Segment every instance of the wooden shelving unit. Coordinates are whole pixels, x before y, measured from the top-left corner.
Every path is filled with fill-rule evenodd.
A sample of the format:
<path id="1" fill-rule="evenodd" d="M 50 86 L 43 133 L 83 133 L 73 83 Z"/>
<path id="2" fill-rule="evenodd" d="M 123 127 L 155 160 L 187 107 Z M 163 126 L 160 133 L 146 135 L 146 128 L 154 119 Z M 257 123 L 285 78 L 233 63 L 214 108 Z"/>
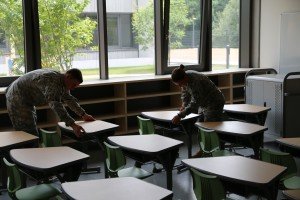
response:
<path id="1" fill-rule="evenodd" d="M 78 88 L 70 93 L 79 100 L 79 102 L 86 111 L 97 119 L 108 121 L 120 125 L 116 133 L 119 135 L 137 132 L 137 121 L 136 116 L 144 111 L 161 110 L 168 110 L 177 109 L 181 104 L 180 93 L 180 88 L 171 82 L 170 75 L 156 76 L 151 76 L 130 77 L 122 78 L 116 78 L 108 80 L 98 80 L 85 82 Z M 227 104 L 240 103 L 244 103 L 244 92 L 245 74 L 249 69 L 238 69 L 234 70 L 228 70 L 209 72 L 204 72 L 217 86 L 223 92 Z M 57 117 L 51 109 L 46 105 L 37 107 L 38 125 L 41 128 L 55 127 L 58 121 Z M 11 130 L 12 128 L 6 109 L 5 88 L 0 88 L 0 131 Z M 68 112 L 76 119 L 80 120 L 72 111 Z"/>

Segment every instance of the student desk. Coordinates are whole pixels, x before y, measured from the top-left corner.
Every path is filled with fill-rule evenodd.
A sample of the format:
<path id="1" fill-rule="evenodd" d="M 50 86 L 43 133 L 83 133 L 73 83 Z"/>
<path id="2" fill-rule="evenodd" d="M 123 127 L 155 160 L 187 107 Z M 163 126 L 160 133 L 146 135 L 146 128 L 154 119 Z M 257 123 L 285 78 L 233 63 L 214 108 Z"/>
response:
<path id="1" fill-rule="evenodd" d="M 6 188 L 7 178 L 6 168 L 3 162 L 3 157 L 9 157 L 9 150 L 14 149 L 28 147 L 38 147 L 38 137 L 35 136 L 22 131 L 9 131 L 7 132 L 0 132 L 0 157 L 2 180 L 1 179 L 2 184 L 0 188 L 0 189 L 4 189 Z"/>
<path id="2" fill-rule="evenodd" d="M 300 137 L 296 137 L 298 138 L 280 138 L 276 139 L 277 142 L 281 145 L 282 145 L 296 149 L 299 151 L 300 151 Z"/>
<path id="3" fill-rule="evenodd" d="M 259 125 L 260 125 L 264 126 L 268 111 L 272 109 L 269 107 L 258 106 L 249 104 L 226 104 L 228 105 L 224 105 L 224 109 L 223 109 L 231 118 L 236 119 L 244 119 L 245 121 L 254 122 Z"/>
<path id="4" fill-rule="evenodd" d="M 153 111 L 151 112 L 142 112 L 141 115 L 146 118 L 150 119 L 154 122 L 153 123 L 166 128 L 169 129 L 176 127 L 172 122 L 173 117 L 177 115 L 180 111 Z M 192 137 L 194 124 L 197 120 L 199 115 L 195 114 L 191 114 L 181 119 L 181 122 L 179 126 L 180 126 L 184 132 L 188 137 L 188 145 L 187 143 L 188 149 L 188 157 L 189 159 L 192 155 Z"/>
<path id="5" fill-rule="evenodd" d="M 300 189 L 295 189 L 297 190 L 284 190 L 283 193 L 286 198 L 290 200 L 300 200 Z"/>
<path id="6" fill-rule="evenodd" d="M 107 122 L 99 120 L 95 120 L 97 121 L 86 122 L 82 121 L 76 121 L 75 123 L 83 127 L 86 133 L 84 136 L 78 138 L 73 132 L 73 130 L 71 127 L 67 127 L 64 122 L 59 122 L 58 125 L 61 131 L 61 133 L 81 143 L 82 147 L 86 149 L 86 145 L 83 144 L 85 142 L 91 140 L 96 140 L 99 146 L 103 153 L 104 155 L 104 150 L 103 141 L 105 141 L 106 140 L 108 136 L 113 135 L 115 131 L 119 126 L 119 125 L 114 124 Z M 98 166 L 95 170 L 95 168 L 85 169 L 87 170 L 100 172 L 100 168 Z M 105 171 L 105 177 L 108 178 L 107 170 L 103 170 Z M 105 169 L 106 168 L 106 164 L 104 164 Z M 104 163 L 106 162 L 104 159 Z"/>
<path id="7" fill-rule="evenodd" d="M 268 129 L 267 128 L 263 126 L 258 125 L 244 122 L 236 121 L 224 121 L 220 122 L 197 122 L 194 124 L 198 127 L 204 128 L 206 129 L 215 130 L 218 134 L 221 140 L 237 144 L 239 144 L 252 148 L 254 152 L 254 155 L 257 159 L 259 156 L 259 147 L 263 147 L 264 131 Z"/>
<path id="8" fill-rule="evenodd" d="M 241 192 L 241 190 L 235 191 L 237 186 L 238 187 L 242 186 L 247 188 L 247 191 L 254 192 L 252 191 L 257 191 L 267 198 L 267 199 L 274 200 L 276 199 L 278 191 L 278 184 L 280 179 L 280 175 L 286 170 L 286 167 L 281 166 L 268 163 L 261 161 L 240 156 L 225 156 L 221 157 L 214 157 L 204 158 L 188 159 L 182 160 L 183 164 L 207 174 L 217 175 L 223 183 L 227 191 Z"/>
<path id="9" fill-rule="evenodd" d="M 173 139 L 159 135 L 154 134 L 152 135 L 144 135 L 122 136 L 114 136 L 108 137 L 108 141 L 113 144 L 121 147 L 126 155 L 142 163 L 149 162 L 147 161 L 153 160 L 162 164 L 166 172 L 167 176 L 167 188 L 171 190 L 172 188 L 172 171 L 179 149 L 179 147 L 183 145 L 183 142 Z"/>
<path id="10" fill-rule="evenodd" d="M 83 162 L 89 159 L 89 155 L 85 154 L 81 152 L 66 146 L 56 147 L 36 148 L 16 149 L 10 150 L 10 155 L 13 162 L 18 165 L 18 167 L 28 174 L 33 176 L 36 180 L 42 180 L 49 177 L 54 175 L 57 176 L 60 181 L 63 182 L 68 181 L 63 178 L 59 174 L 67 171 L 74 168 L 81 169 Z M 76 181 L 80 174 L 76 174 L 77 176 Z"/>
<path id="11" fill-rule="evenodd" d="M 123 200 L 131 200 L 135 199 L 137 200 L 141 199 L 146 200 L 172 199 L 173 192 L 160 187 L 132 177 L 124 177 L 122 178 L 115 178 L 96 180 L 83 181 L 63 183 L 62 188 L 64 192 L 70 199 L 87 200 L 98 200 L 102 199 Z"/>

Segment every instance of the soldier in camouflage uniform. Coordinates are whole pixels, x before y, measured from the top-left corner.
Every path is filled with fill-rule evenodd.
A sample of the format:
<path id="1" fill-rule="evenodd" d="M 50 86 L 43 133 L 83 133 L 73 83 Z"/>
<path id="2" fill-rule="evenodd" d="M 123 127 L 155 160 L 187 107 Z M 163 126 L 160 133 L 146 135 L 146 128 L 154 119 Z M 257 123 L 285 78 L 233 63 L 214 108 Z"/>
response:
<path id="1" fill-rule="evenodd" d="M 73 111 L 85 121 L 91 121 L 96 120 L 90 115 L 86 114 L 84 109 L 78 104 L 76 98 L 71 95 L 69 91 L 76 88 L 83 81 L 81 71 L 77 69 L 70 69 L 64 74 L 48 69 L 39 69 L 30 72 L 20 77 L 9 86 L 6 91 L 6 97 L 7 109 L 12 123 L 15 130 L 21 130 L 36 135 L 38 135 L 37 125 L 36 124 L 37 119 L 35 106 L 39 106 L 47 104 L 53 109 L 60 119 L 65 122 L 67 126 L 71 126 L 78 137 L 84 134 L 84 129 L 80 126 L 76 124 L 74 119 L 69 115 L 63 104 L 64 102 Z"/>
<path id="2" fill-rule="evenodd" d="M 178 115 L 175 116 L 172 121 L 174 124 L 178 124 L 180 121 L 180 119 L 191 113 L 198 113 L 203 116 L 203 121 L 220 121 L 222 118 L 222 114 L 225 101 L 222 93 L 214 84 L 209 78 L 204 75 L 200 73 L 195 71 L 189 70 L 185 72 L 183 64 L 180 67 L 175 69 L 172 73 L 172 79 L 175 84 L 179 85 L 182 89 L 182 106 Z"/>
<path id="3" fill-rule="evenodd" d="M 180 111 L 177 115 L 172 118 L 172 123 L 179 124 L 181 119 L 182 118 L 191 113 L 199 113 L 199 121 L 221 121 L 222 117 L 223 109 L 225 101 L 224 97 L 222 93 L 209 78 L 202 74 L 198 72 L 190 70 L 184 72 L 184 65 L 179 65 L 181 66 L 173 70 L 172 75 L 172 81 L 177 85 L 181 87 L 182 91 L 181 100 L 182 98 L 182 105 Z M 202 153 L 201 149 L 191 157 L 201 157 Z"/>

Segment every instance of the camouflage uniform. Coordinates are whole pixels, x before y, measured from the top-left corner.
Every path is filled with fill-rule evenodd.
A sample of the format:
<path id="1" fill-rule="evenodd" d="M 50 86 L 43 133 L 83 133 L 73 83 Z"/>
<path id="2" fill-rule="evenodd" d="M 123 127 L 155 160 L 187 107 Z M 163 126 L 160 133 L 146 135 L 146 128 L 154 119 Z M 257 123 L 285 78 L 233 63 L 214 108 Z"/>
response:
<path id="1" fill-rule="evenodd" d="M 38 132 L 36 124 L 37 119 L 35 106 L 39 106 L 47 104 L 53 109 L 60 119 L 65 122 L 67 126 L 71 125 L 75 120 L 69 115 L 62 102 L 66 103 L 70 109 L 74 111 L 78 116 L 82 116 L 85 112 L 77 102 L 76 98 L 72 96 L 66 87 L 64 80 L 64 75 L 55 71 L 47 69 L 40 69 L 38 70 L 32 71 L 20 77 L 9 86 L 6 91 L 6 98 L 7 108 L 13 127 L 17 130 L 21 130 L 38 136 Z"/>
<path id="2" fill-rule="evenodd" d="M 224 97 L 222 93 L 214 84 L 209 78 L 202 74 L 195 71 L 189 70 L 185 72 L 188 77 L 188 83 L 186 87 L 182 88 L 182 93 L 181 98 L 183 103 L 184 109 L 178 114 L 182 118 L 191 113 L 195 113 L 204 114 L 204 121 L 220 121 L 222 117 L 222 114 L 225 101 Z"/>

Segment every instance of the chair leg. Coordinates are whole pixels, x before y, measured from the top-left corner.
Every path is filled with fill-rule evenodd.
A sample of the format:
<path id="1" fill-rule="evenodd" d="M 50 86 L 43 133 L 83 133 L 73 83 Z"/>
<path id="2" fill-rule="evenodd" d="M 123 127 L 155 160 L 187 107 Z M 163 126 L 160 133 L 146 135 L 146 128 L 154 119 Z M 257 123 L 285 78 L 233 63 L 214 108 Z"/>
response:
<path id="1" fill-rule="evenodd" d="M 154 173 L 158 173 L 162 172 L 163 168 L 157 168 L 155 163 L 153 163 L 153 168 L 152 172 Z"/>

